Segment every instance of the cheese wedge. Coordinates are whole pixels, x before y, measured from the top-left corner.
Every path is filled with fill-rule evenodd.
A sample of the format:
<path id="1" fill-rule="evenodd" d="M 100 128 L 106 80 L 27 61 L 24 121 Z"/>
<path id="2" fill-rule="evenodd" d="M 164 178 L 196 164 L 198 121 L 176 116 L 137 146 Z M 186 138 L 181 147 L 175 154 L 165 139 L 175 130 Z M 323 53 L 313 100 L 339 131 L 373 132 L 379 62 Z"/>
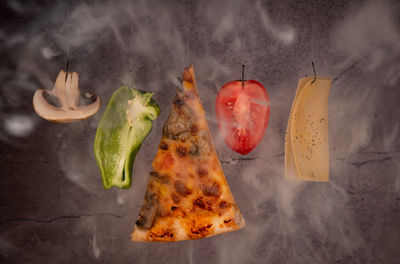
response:
<path id="1" fill-rule="evenodd" d="M 236 230 L 241 228 L 246 224 L 229 188 L 216 153 L 200 99 L 198 94 L 193 67 L 191 67 L 183 71 L 182 86 L 178 88 L 169 117 L 164 126 L 161 141 L 156 155 L 152 164 L 153 170 L 151 171 L 143 205 L 140 211 L 131 240 L 136 241 L 152 241 L 169 242 L 183 240 L 198 239 Z"/>
<path id="2" fill-rule="evenodd" d="M 285 140 L 285 178 L 289 180 L 319 181 L 324 182 L 329 181 L 329 144 L 328 121 L 328 101 L 332 80 L 328 78 L 318 76 L 313 83 L 314 77 L 309 77 L 300 79 L 294 101 L 291 110 L 288 123 Z"/>

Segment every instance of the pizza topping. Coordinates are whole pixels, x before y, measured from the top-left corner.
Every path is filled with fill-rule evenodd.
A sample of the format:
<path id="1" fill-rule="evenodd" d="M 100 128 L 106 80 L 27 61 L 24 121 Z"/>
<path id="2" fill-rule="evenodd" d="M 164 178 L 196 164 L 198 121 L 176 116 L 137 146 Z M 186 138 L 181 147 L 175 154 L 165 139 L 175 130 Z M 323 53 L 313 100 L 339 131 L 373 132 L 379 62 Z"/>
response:
<path id="1" fill-rule="evenodd" d="M 200 140 L 201 143 L 200 144 L 202 148 L 201 150 L 204 155 L 208 155 L 210 152 L 210 147 L 212 147 L 212 143 L 210 143 L 207 133 L 203 130 L 201 130 L 200 132 L 199 130 L 198 136 Z"/>
<path id="2" fill-rule="evenodd" d="M 163 175 L 159 173 L 156 171 L 152 171 L 149 173 L 151 177 L 161 183 L 165 183 L 164 184 L 169 182 L 169 179 L 167 175 Z"/>
<path id="3" fill-rule="evenodd" d="M 192 100 L 196 97 L 195 96 L 192 92 L 186 92 L 184 96 L 183 95 L 183 100 L 187 102 L 187 101 Z"/>
<path id="4" fill-rule="evenodd" d="M 181 135 L 188 132 L 186 127 L 184 123 L 180 122 L 175 122 L 177 123 L 169 123 L 167 127 L 167 131 L 172 137 L 172 139 L 177 139 Z"/>
<path id="5" fill-rule="evenodd" d="M 181 105 L 176 105 L 177 112 L 179 117 L 183 119 L 183 120 L 187 119 L 187 115 L 186 112 L 188 109 L 188 108 L 180 106 Z"/>
<path id="6" fill-rule="evenodd" d="M 153 232 L 150 233 L 149 237 L 157 237 L 162 238 L 171 237 L 171 239 L 174 235 L 173 236 L 173 231 L 171 230 L 166 230 L 166 231 L 160 234 L 157 234 Z"/>
<path id="7" fill-rule="evenodd" d="M 168 150 L 168 148 L 169 148 L 167 143 L 163 142 L 160 144 L 160 148 L 163 150 Z"/>
<path id="8" fill-rule="evenodd" d="M 147 191 L 145 195 L 145 200 L 143 205 L 139 213 L 139 218 L 136 223 L 139 226 L 143 228 L 149 229 L 152 225 L 157 211 L 157 195 L 155 194 L 149 194 Z"/>
<path id="9" fill-rule="evenodd" d="M 191 194 L 193 192 L 188 188 L 187 188 L 184 182 L 180 180 L 179 180 L 175 182 L 175 189 L 178 193 L 179 194 L 184 197 L 186 197 L 186 196 Z"/>
<path id="10" fill-rule="evenodd" d="M 174 161 L 174 157 L 171 157 L 173 156 L 169 154 L 165 156 L 164 156 L 161 161 L 160 166 L 162 167 L 159 169 L 167 169 L 171 167 L 172 167 L 172 164 L 173 166 L 175 159 Z"/>
<path id="11" fill-rule="evenodd" d="M 180 97 L 175 97 L 174 104 L 179 105 L 184 105 L 184 101 L 179 98 Z"/>
<path id="12" fill-rule="evenodd" d="M 225 201 L 221 201 L 219 204 L 219 208 L 221 209 L 218 214 L 220 216 L 224 215 L 226 213 L 227 209 L 231 208 L 232 206 L 232 204 Z"/>
<path id="13" fill-rule="evenodd" d="M 199 168 L 197 171 L 197 173 L 201 178 L 207 176 L 208 174 L 208 170 L 204 168 Z"/>
<path id="14" fill-rule="evenodd" d="M 197 133 L 198 132 L 198 128 L 196 124 L 194 124 L 190 126 L 190 132 L 192 136 L 195 136 Z"/>
<path id="15" fill-rule="evenodd" d="M 183 73 L 183 81 L 190 82 L 188 83 L 193 83 L 193 78 L 190 72 L 191 71 L 185 70 Z"/>
<path id="16" fill-rule="evenodd" d="M 178 204 L 180 202 L 180 198 L 174 193 L 172 193 L 171 196 L 171 198 L 175 204 Z"/>
<path id="17" fill-rule="evenodd" d="M 213 204 L 215 200 L 215 199 L 206 198 L 202 196 L 201 196 L 197 198 L 193 201 L 193 205 L 194 205 L 196 209 L 196 206 L 202 209 L 209 210 L 207 211 L 212 211 L 213 209 Z"/>
<path id="18" fill-rule="evenodd" d="M 169 138 L 176 140 L 179 135 L 188 131 L 185 123 L 174 110 L 172 113 L 165 124 L 163 130 L 163 136 Z"/>
<path id="19" fill-rule="evenodd" d="M 212 224 L 207 224 L 209 225 L 197 228 L 191 228 L 191 232 L 194 234 L 199 234 L 208 232 L 207 228 L 208 229 L 212 227 Z"/>
<path id="20" fill-rule="evenodd" d="M 231 207 L 231 204 L 225 201 L 221 201 L 219 204 L 219 208 L 224 209 Z"/>
<path id="21" fill-rule="evenodd" d="M 171 211 L 175 211 L 178 207 L 174 206 L 172 206 L 171 209 Z"/>
<path id="22" fill-rule="evenodd" d="M 183 146 L 179 146 L 176 150 L 177 153 L 179 157 L 182 157 L 180 158 L 187 156 L 187 149 Z"/>
<path id="23" fill-rule="evenodd" d="M 198 156 L 200 154 L 200 150 L 198 145 L 195 143 L 193 143 L 191 148 L 190 149 L 189 154 L 193 156 Z"/>
<path id="24" fill-rule="evenodd" d="M 160 177 L 160 174 L 156 171 L 152 171 L 148 174 L 150 174 L 150 176 L 155 177 Z"/>
<path id="25" fill-rule="evenodd" d="M 218 197 L 220 196 L 221 192 L 220 188 L 218 184 L 219 183 L 214 182 L 212 185 L 204 186 L 202 187 L 202 191 L 205 196 Z"/>
<path id="26" fill-rule="evenodd" d="M 193 201 L 194 206 L 197 206 L 203 209 L 205 209 L 205 203 L 203 197 L 200 197 L 196 199 Z"/>
<path id="27" fill-rule="evenodd" d="M 139 214 L 138 220 L 134 223 L 137 223 L 135 224 L 141 227 L 145 224 L 146 220 L 145 218 L 140 215 Z"/>

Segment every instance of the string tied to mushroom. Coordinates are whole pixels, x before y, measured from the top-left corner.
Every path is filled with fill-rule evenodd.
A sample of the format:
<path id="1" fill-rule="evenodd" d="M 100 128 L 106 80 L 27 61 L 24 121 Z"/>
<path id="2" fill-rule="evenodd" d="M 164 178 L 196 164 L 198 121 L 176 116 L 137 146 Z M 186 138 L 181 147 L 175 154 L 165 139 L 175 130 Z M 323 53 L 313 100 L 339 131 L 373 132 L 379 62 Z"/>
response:
<path id="1" fill-rule="evenodd" d="M 85 105 L 79 104 L 81 93 L 78 86 L 79 82 L 79 74 L 76 72 L 69 72 L 69 60 L 70 62 L 69 50 L 70 32 L 69 34 L 70 20 L 69 16 L 70 5 L 69 0 L 66 0 L 66 39 L 67 37 L 66 46 L 66 68 L 61 70 L 58 75 L 52 90 L 40 89 L 35 92 L 33 99 L 33 103 L 34 109 L 38 115 L 47 120 L 52 122 L 63 123 L 67 123 L 85 119 L 95 114 L 98 110 L 100 106 L 100 97 L 91 93 L 83 93 L 83 97 L 89 99 L 90 103 Z"/>

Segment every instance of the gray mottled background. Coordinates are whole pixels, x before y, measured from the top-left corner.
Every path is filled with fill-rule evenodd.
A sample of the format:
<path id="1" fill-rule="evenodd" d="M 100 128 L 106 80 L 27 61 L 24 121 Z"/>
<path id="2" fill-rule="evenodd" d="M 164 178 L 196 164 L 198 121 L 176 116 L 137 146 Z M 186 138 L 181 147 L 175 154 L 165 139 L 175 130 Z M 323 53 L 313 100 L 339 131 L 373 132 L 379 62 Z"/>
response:
<path id="1" fill-rule="evenodd" d="M 277 1 L 187 1 L 183 0 L 155 1 L 84 1 L 70 0 L 70 18 L 67 24 L 66 1 L 30 1 L 10 0 L 1 2 L 0 59 L 0 263 L 400 263 L 400 141 L 399 137 L 400 93 L 400 1 Z M 171 243 L 136 243 L 128 241 L 143 199 L 148 174 L 175 91 L 176 80 L 187 63 L 194 64 L 199 89 L 222 165 L 234 196 L 247 221 L 247 226 L 242 230 L 202 240 Z M 134 166 L 133 185 L 129 190 L 103 190 L 92 149 L 97 124 L 112 93 L 124 83 L 151 92 L 163 110 L 136 159 Z M 311 61 L 315 62 L 317 74 L 333 78 L 339 77 L 333 84 L 329 101 L 331 179 L 329 183 L 288 182 L 284 180 L 284 136 L 289 113 L 299 78 L 312 74 Z M 250 155 L 243 157 L 227 148 L 217 133 L 214 111 L 214 102 L 218 89 L 226 82 L 240 78 L 241 64 L 246 64 L 246 78 L 258 80 L 266 87 L 271 99 L 271 113 L 269 126 L 262 142 Z M 83 121 L 69 124 L 54 124 L 39 118 L 32 109 L 32 97 L 36 89 L 51 89 L 59 70 L 65 67 L 69 41 L 70 70 L 80 72 L 80 90 L 98 93 L 104 102 L 95 117 Z"/>

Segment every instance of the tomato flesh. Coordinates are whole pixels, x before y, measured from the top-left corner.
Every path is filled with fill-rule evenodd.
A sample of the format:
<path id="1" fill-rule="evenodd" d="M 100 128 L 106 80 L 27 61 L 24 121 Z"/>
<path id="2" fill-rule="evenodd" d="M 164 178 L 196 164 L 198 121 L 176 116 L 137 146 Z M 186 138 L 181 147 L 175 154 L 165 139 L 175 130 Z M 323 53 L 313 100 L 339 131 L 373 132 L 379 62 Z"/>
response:
<path id="1" fill-rule="evenodd" d="M 250 153 L 261 141 L 266 130 L 268 123 L 270 110 L 269 97 L 265 88 L 258 82 L 254 80 L 246 81 L 233 81 L 226 84 L 222 87 L 217 96 L 216 103 L 216 114 L 218 121 L 218 127 L 224 138 L 226 144 L 234 151 L 244 155 Z"/>

